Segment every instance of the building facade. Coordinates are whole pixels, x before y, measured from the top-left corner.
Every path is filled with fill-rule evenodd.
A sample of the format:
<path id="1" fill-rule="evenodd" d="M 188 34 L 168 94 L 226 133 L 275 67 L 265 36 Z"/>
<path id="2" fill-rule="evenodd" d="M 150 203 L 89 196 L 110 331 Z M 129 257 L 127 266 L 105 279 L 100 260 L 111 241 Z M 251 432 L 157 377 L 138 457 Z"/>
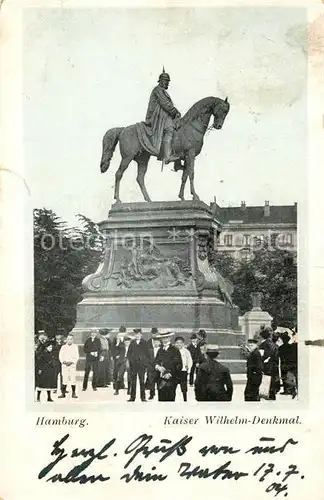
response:
<path id="1" fill-rule="evenodd" d="M 269 201 L 265 201 L 264 206 L 249 206 L 243 201 L 239 207 L 221 207 L 215 202 L 211 203 L 211 207 L 213 211 L 215 218 L 221 223 L 222 231 L 219 236 L 218 245 L 218 250 L 229 252 L 236 259 L 248 259 L 252 257 L 255 250 L 260 248 L 266 242 L 276 248 L 294 251 L 297 251 L 297 202 L 293 205 L 270 205 Z"/>

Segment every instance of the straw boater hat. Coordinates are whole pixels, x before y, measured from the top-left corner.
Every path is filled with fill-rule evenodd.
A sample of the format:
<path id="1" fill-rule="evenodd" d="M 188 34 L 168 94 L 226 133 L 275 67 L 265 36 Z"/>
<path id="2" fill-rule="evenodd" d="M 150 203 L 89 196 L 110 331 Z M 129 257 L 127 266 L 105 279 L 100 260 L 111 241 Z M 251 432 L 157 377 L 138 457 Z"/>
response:
<path id="1" fill-rule="evenodd" d="M 174 335 L 174 334 L 175 333 L 168 329 L 161 329 L 158 334 L 155 335 L 154 338 L 157 339 L 170 338 Z"/>
<path id="2" fill-rule="evenodd" d="M 277 333 L 282 334 L 287 332 L 291 337 L 293 333 L 293 332 L 294 331 L 286 327 L 278 326 L 275 331 L 275 333 Z"/>

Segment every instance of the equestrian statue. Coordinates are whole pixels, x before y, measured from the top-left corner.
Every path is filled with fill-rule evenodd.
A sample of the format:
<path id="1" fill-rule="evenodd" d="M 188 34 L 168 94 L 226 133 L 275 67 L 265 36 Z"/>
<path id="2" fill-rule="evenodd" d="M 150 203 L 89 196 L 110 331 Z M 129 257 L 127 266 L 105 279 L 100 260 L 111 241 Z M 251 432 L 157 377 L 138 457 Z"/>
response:
<path id="1" fill-rule="evenodd" d="M 152 91 L 149 102 L 145 121 L 125 127 L 119 127 L 108 130 L 103 138 L 103 148 L 100 168 L 102 173 L 107 172 L 118 141 L 122 159 L 115 176 L 115 186 L 114 197 L 116 202 L 120 202 L 120 182 L 131 161 L 136 160 L 138 167 L 137 182 L 146 201 L 151 201 L 145 185 L 145 177 L 150 156 L 154 156 L 161 160 L 163 165 L 173 162 L 175 171 L 183 170 L 179 198 L 184 201 L 184 191 L 187 179 L 189 177 L 191 194 L 194 200 L 199 200 L 194 185 L 194 170 L 195 158 L 202 149 L 204 136 L 208 128 L 211 116 L 215 117 L 211 128 L 221 129 L 230 107 L 227 97 L 223 100 L 216 97 L 206 97 L 195 103 L 183 117 L 173 103 L 167 91 L 170 81 L 170 76 L 164 69 L 159 77 L 158 84 Z"/>

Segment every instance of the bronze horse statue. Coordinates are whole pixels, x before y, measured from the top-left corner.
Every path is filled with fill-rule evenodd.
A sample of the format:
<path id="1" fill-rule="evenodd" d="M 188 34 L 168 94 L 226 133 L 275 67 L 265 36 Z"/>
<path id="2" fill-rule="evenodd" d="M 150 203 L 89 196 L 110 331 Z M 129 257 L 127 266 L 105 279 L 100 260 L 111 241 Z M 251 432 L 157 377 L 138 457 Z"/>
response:
<path id="1" fill-rule="evenodd" d="M 181 118 L 178 129 L 174 131 L 173 140 L 173 152 L 179 159 L 174 162 L 174 170 L 183 170 L 181 185 L 179 193 L 179 198 L 184 201 L 184 191 L 186 182 L 189 175 L 191 193 L 194 200 L 200 200 L 194 188 L 194 169 L 195 157 L 201 152 L 204 137 L 212 114 L 215 118 L 211 128 L 221 129 L 230 108 L 227 98 L 224 100 L 214 97 L 207 97 L 200 100 L 192 106 L 186 114 Z M 115 175 L 115 188 L 114 197 L 117 203 L 120 201 L 119 193 L 120 183 L 124 173 L 132 160 L 136 161 L 138 165 L 137 181 L 144 197 L 145 201 L 151 201 L 145 186 L 145 179 L 150 153 L 144 150 L 140 144 L 136 130 L 136 124 L 125 127 L 113 128 L 107 131 L 103 138 L 103 149 L 100 168 L 102 173 L 106 172 L 109 168 L 110 162 L 119 141 L 120 151 L 122 158 L 120 165 Z"/>

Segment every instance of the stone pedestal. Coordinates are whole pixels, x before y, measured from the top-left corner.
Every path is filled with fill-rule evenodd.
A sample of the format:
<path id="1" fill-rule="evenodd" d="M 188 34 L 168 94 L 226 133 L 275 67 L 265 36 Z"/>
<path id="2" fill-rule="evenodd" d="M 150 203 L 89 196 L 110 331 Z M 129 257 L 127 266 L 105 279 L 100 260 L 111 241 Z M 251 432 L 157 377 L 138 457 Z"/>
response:
<path id="1" fill-rule="evenodd" d="M 251 311 L 246 312 L 243 316 L 239 317 L 239 325 L 241 326 L 243 335 L 244 335 L 246 340 L 253 338 L 256 332 L 259 331 L 261 326 L 263 325 L 266 327 L 271 326 L 272 321 L 273 319 L 268 312 L 261 310 L 261 294 L 259 293 L 252 294 L 253 307 Z"/>
<path id="2" fill-rule="evenodd" d="M 236 347 L 243 338 L 238 325 L 238 309 L 231 304 L 230 289 L 219 272 L 211 268 L 208 258 L 208 245 L 216 243 L 220 228 L 207 205 L 200 201 L 172 202 L 130 203 L 113 205 L 106 220 L 98 224 L 106 240 L 106 253 L 96 272 L 84 279 L 84 298 L 77 308 L 77 322 L 74 332 L 77 342 L 82 343 L 90 328 L 119 328 L 120 324 L 132 329 L 142 327 L 145 339 L 153 326 L 170 329 L 188 339 L 191 333 L 202 328 L 206 330 L 209 342 L 225 346 Z"/>

